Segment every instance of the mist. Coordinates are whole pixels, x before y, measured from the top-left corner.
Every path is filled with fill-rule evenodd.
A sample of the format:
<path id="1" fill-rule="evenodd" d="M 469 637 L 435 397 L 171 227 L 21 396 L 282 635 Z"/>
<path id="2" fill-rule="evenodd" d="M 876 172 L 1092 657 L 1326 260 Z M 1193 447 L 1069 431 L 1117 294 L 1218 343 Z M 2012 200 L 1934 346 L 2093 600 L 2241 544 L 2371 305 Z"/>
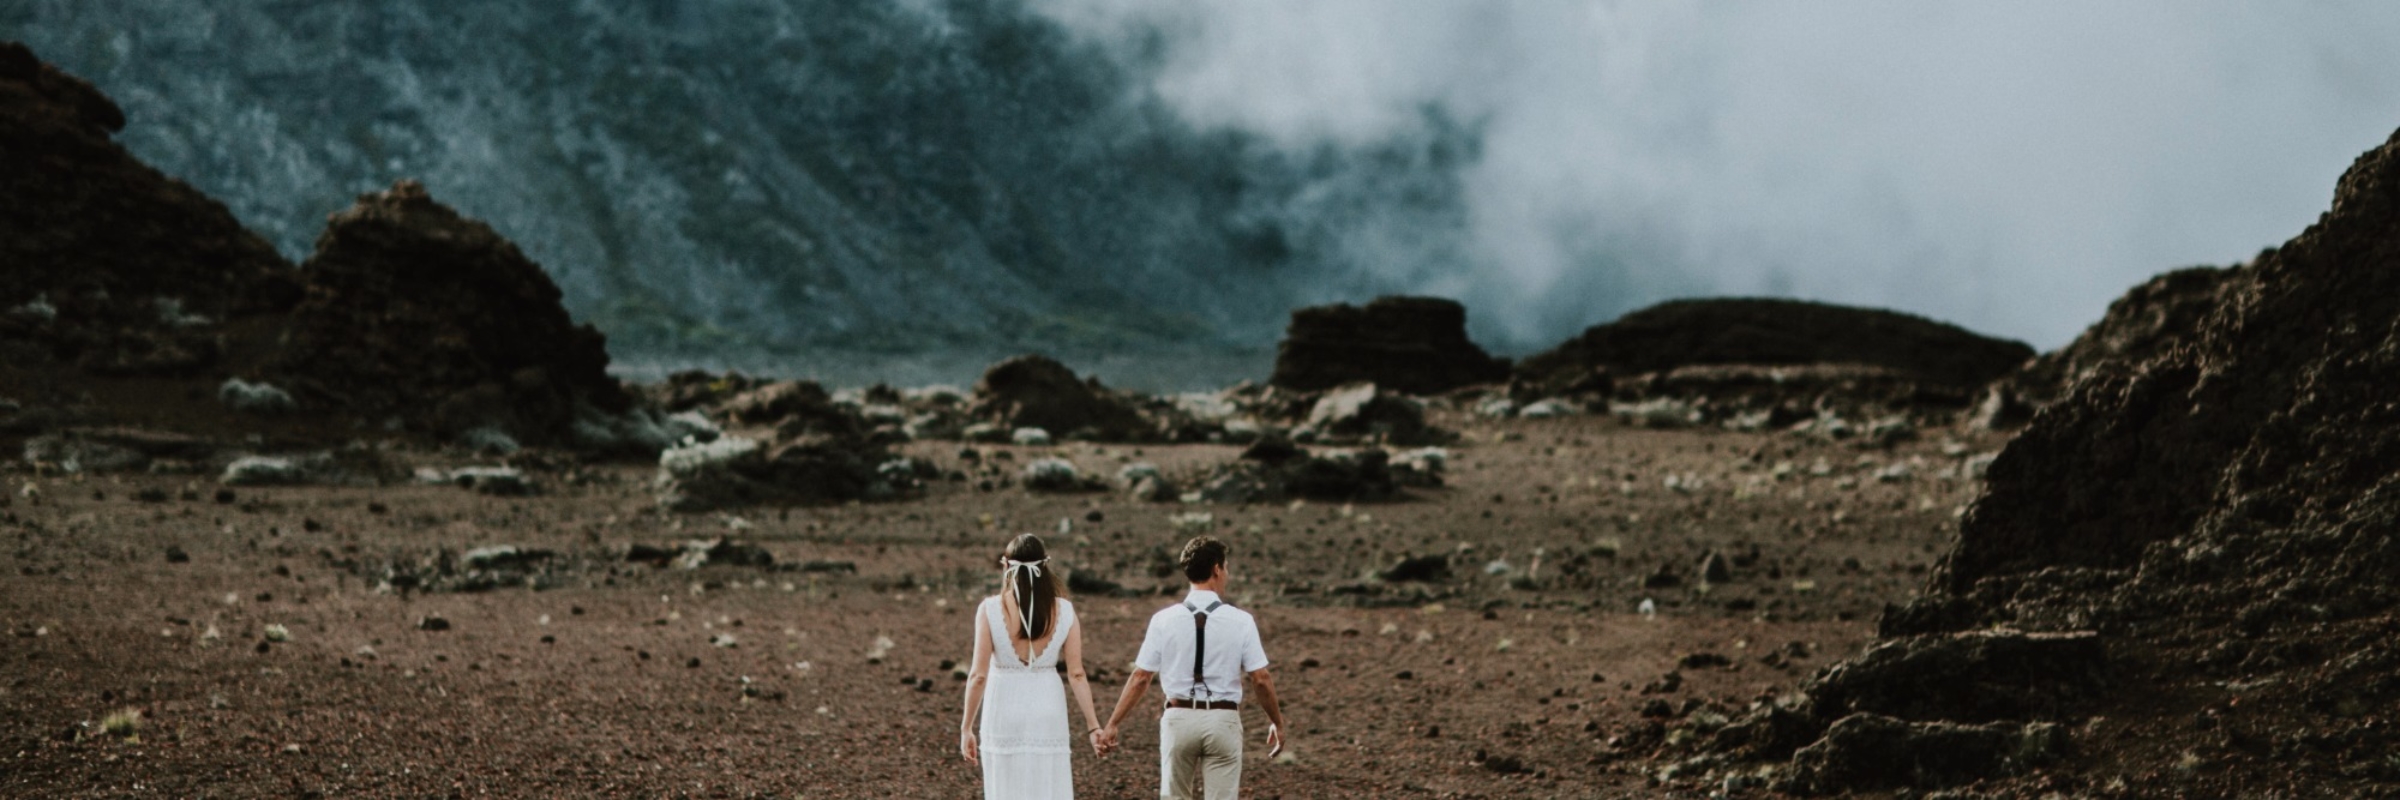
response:
<path id="1" fill-rule="evenodd" d="M 2066 343 L 2130 285 L 2176 266 L 2237 263 L 2300 232 L 2326 207 L 2341 170 L 2400 126 L 2400 48 L 2389 47 L 2400 5 L 2381 3 L 2016 2 L 1483 2 L 1476 0 L 1219 0 L 1040 0 L 1037 10 L 1144 69 L 1141 86 L 1196 126 L 1256 134 L 1286 149 L 1355 148 L 1412 136 L 1431 120 L 1452 120 L 1474 132 L 1479 151 L 1457 169 L 1466 211 L 1456 244 L 1432 256 L 1403 232 L 1351 231 L 1351 263 L 1369 265 L 1379 284 L 1464 300 L 1478 338 L 1503 351 L 1537 350 L 1582 327 L 1666 298 L 1700 295 L 1782 296 L 1901 309 L 2050 348 Z M 1326 285 L 1317 294 L 1344 300 L 1346 286 Z"/>

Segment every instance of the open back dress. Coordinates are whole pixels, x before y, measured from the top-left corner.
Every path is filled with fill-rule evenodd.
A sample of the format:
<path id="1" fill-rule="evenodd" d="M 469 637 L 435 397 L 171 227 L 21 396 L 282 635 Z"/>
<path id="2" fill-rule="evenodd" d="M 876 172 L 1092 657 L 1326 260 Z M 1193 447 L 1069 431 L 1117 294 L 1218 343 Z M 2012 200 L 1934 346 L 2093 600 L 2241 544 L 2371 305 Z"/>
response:
<path id="1" fill-rule="evenodd" d="M 982 704 L 979 737 L 986 800 L 1069 800 L 1074 796 L 1070 758 L 1072 741 L 1069 730 L 1069 716 L 1063 680 L 1057 671 L 1060 649 L 1077 620 L 1071 601 L 1057 599 L 1049 640 L 1029 661 L 1021 660 L 1007 629 L 1005 609 L 999 596 L 985 599 L 978 615 L 989 626 L 994 648 Z"/>

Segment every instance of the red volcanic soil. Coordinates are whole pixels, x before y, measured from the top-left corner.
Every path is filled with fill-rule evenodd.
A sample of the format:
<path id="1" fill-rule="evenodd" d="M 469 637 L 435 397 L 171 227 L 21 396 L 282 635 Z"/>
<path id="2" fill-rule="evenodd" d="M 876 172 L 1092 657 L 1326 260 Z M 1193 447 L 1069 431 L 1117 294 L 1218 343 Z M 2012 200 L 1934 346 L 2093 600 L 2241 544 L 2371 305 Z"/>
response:
<path id="1" fill-rule="evenodd" d="M 1253 797 L 1575 797 L 1653 792 L 1644 709 L 1670 725 L 1739 712 L 1871 642 L 1879 609 L 1912 598 L 1978 487 L 1964 464 L 2003 443 L 1992 435 L 1938 430 L 1886 451 L 1784 435 L 1628 428 L 1601 416 L 1491 422 L 1445 412 L 1436 421 L 1466 434 L 1451 450 L 1447 484 L 1386 503 L 1211 506 L 1140 503 L 1115 494 L 978 491 L 975 481 L 936 481 L 921 499 L 685 516 L 658 513 L 646 464 L 574 465 L 538 473 L 538 495 L 498 498 L 444 485 L 219 489 L 192 476 L 58 477 L 7 467 L 0 534 L 0 796 L 414 796 L 974 797 L 979 774 L 954 752 L 971 607 L 998 584 L 989 560 L 1008 533 L 1040 531 L 1061 563 L 1127 587 L 1122 596 L 1084 596 L 1087 652 L 1104 712 L 1121 686 L 1147 616 L 1180 587 L 1153 569 L 1198 524 L 1233 544 L 1233 601 L 1258 614 L 1294 731 L 1290 761 L 1265 759 L 1261 712 L 1244 710 L 1254 736 L 1244 786 Z M 502 544 L 553 551 L 531 585 L 430 593 L 379 588 L 388 575 Z M 1095 473 L 1146 460 L 1168 469 L 1234 459 L 1231 446 L 1074 444 L 1053 448 L 981 447 L 984 463 L 1012 469 L 1039 454 L 1058 454 Z M 1155 730 L 1137 716 L 1119 756 L 1075 756 L 1084 795 L 1133 798 L 1156 791 Z M 776 566 L 657 566 L 623 559 L 628 547 L 721 536 L 766 547 Z M 1387 583 L 1373 576 L 1405 556 L 1452 554 L 1448 580 Z M 459 466 L 469 455 L 394 446 L 385 456 L 408 464 Z M 958 445 L 926 442 L 905 450 L 967 473 Z M 1702 591 L 1698 566 L 1709 549 L 1725 555 L 1731 574 Z M 108 717 L 138 711 L 138 727 L 109 731 Z M 1680 578 L 1676 586 L 1643 587 L 1663 567 Z M 1209 513 L 1180 531 L 1170 514 Z"/>

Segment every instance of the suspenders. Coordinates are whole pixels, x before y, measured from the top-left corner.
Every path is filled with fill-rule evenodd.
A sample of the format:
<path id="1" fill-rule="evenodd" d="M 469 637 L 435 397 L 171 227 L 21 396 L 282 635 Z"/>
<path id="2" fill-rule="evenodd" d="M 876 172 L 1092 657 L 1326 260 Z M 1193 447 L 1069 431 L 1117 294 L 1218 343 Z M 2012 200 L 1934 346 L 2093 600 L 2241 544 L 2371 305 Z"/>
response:
<path id="1" fill-rule="evenodd" d="M 1221 600 L 1213 601 L 1205 608 L 1196 607 L 1188 600 L 1182 604 L 1193 612 L 1195 625 L 1195 650 L 1192 668 L 1192 676 L 1194 684 L 1191 700 L 1198 702 L 1203 695 L 1211 694 L 1204 681 L 1202 666 L 1205 654 L 1205 636 L 1208 614 L 1223 605 Z"/>

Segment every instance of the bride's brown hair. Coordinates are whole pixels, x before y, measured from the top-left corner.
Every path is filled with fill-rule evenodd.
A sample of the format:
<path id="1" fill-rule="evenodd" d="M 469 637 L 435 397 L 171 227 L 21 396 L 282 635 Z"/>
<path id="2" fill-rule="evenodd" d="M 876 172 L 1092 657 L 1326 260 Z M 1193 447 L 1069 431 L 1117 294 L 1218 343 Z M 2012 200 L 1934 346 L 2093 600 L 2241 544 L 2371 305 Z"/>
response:
<path id="1" fill-rule="evenodd" d="M 1038 640 L 1048 633 L 1054 620 L 1054 601 L 1064 595 L 1064 587 L 1056 567 L 1049 562 L 1044 542 L 1035 534 L 1023 533 L 1012 539 L 1002 553 L 1003 563 L 1013 561 L 1026 566 L 1011 568 L 1004 572 L 1004 589 L 1015 599 L 1023 624 L 1020 628 L 1029 640 Z"/>

